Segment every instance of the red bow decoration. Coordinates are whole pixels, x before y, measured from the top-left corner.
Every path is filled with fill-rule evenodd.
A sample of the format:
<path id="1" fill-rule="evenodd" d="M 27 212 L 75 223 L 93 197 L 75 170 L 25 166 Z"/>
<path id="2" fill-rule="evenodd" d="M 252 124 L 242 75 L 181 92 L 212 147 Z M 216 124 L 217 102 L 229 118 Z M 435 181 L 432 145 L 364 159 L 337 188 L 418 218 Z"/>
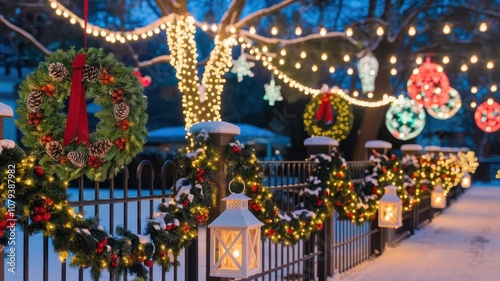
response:
<path id="1" fill-rule="evenodd" d="M 68 115 L 63 143 L 64 146 L 68 145 L 77 133 L 77 144 L 83 143 L 89 148 L 89 131 L 84 84 L 83 83 L 83 69 L 86 59 L 86 54 L 78 54 L 73 61 L 73 71 Z"/>
<path id="2" fill-rule="evenodd" d="M 334 123 L 333 117 L 333 113 L 331 104 L 330 99 L 332 95 L 332 94 L 328 92 L 326 93 L 325 93 L 320 97 L 321 103 L 315 118 L 317 122 L 321 121 L 326 125 L 330 125 Z"/>

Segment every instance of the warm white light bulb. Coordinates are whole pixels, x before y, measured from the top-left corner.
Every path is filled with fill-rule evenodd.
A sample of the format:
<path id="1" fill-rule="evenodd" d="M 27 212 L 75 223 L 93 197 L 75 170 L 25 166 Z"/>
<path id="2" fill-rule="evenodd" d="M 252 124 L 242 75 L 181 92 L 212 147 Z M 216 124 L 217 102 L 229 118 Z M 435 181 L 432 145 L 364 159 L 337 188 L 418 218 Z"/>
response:
<path id="1" fill-rule="evenodd" d="M 450 60 L 448 56 L 444 56 L 442 60 L 443 64 L 447 64 L 451 61 Z"/>
<path id="2" fill-rule="evenodd" d="M 348 37 L 351 37 L 353 35 L 353 31 L 352 28 L 348 27 L 350 28 L 347 28 L 345 32 Z"/>
<path id="3" fill-rule="evenodd" d="M 320 30 L 320 34 L 321 36 L 325 36 L 327 33 L 327 29 L 324 27 L 323 26 Z"/>
<path id="4" fill-rule="evenodd" d="M 409 30 L 408 31 L 409 36 L 413 36 L 416 35 L 416 28 L 414 26 L 410 26 Z"/>
<path id="5" fill-rule="evenodd" d="M 322 53 L 321 58 L 324 62 L 325 61 L 328 59 L 328 55 L 326 53 Z"/>
<path id="6" fill-rule="evenodd" d="M 397 60 L 396 56 L 392 55 L 394 56 L 391 56 L 390 61 L 391 64 L 395 64 L 397 61 Z"/>
<path id="7" fill-rule="evenodd" d="M 488 61 L 486 67 L 489 69 L 493 69 L 494 68 L 494 64 L 493 61 Z"/>
<path id="8" fill-rule="evenodd" d="M 497 85 L 495 84 L 494 84 L 490 86 L 490 91 L 492 92 L 496 92 L 498 89 Z"/>
<path id="9" fill-rule="evenodd" d="M 416 60 L 416 64 L 420 65 L 420 63 L 421 65 L 423 61 L 422 57 L 417 57 Z"/>
<path id="10" fill-rule="evenodd" d="M 254 26 L 251 26 L 249 30 L 249 31 L 251 34 L 255 34 L 256 32 L 256 30 Z"/>
<path id="11" fill-rule="evenodd" d="M 271 30 L 271 34 L 273 35 L 277 35 L 278 33 L 278 28 L 275 26 L 273 26 Z"/>
<path id="12" fill-rule="evenodd" d="M 281 49 L 280 54 L 283 56 L 285 56 L 287 53 L 285 49 Z"/>
<path id="13" fill-rule="evenodd" d="M 449 34 L 451 31 L 451 26 L 449 24 L 445 24 L 443 27 L 443 30 L 442 30 L 444 34 Z"/>
<path id="14" fill-rule="evenodd" d="M 334 73 L 335 71 L 335 67 L 331 66 L 329 69 L 330 74 L 331 73 Z"/>
<path id="15" fill-rule="evenodd" d="M 468 69 L 468 68 L 467 64 L 462 64 L 460 69 L 461 69 L 462 72 L 466 72 Z"/>
<path id="16" fill-rule="evenodd" d="M 353 68 L 349 67 L 347 71 L 348 76 L 349 75 L 352 75 L 354 71 Z"/>
<path id="17" fill-rule="evenodd" d="M 476 94 L 478 92 L 478 88 L 476 86 L 472 86 L 471 88 L 471 92 L 472 94 Z"/>
<path id="18" fill-rule="evenodd" d="M 470 59 L 470 62 L 474 64 L 475 63 L 477 63 L 478 59 L 479 58 L 475 55 L 472 55 Z"/>
<path id="19" fill-rule="evenodd" d="M 471 108 L 476 108 L 477 104 L 475 101 L 472 101 L 470 104 Z"/>
<path id="20" fill-rule="evenodd" d="M 295 67 L 296 69 L 300 69 L 301 67 L 301 66 L 300 62 L 296 62 Z"/>
<path id="21" fill-rule="evenodd" d="M 305 51 L 303 51 L 300 53 L 300 57 L 304 59 L 305 57 L 306 59 L 307 55 Z"/>
<path id="22" fill-rule="evenodd" d="M 488 28 L 487 24 L 484 22 L 482 22 L 479 27 L 480 32 L 486 32 Z"/>
<path id="23" fill-rule="evenodd" d="M 397 69 L 396 68 L 392 68 L 391 71 L 391 75 L 395 76 L 396 74 L 397 76 Z"/>
<path id="24" fill-rule="evenodd" d="M 384 34 L 384 28 L 381 26 L 379 26 L 376 31 L 376 34 L 379 36 L 383 36 Z"/>
<path id="25" fill-rule="evenodd" d="M 302 33 L 302 29 L 299 27 L 298 26 L 295 30 L 295 34 L 298 36 L 300 36 Z"/>
<path id="26" fill-rule="evenodd" d="M 319 69 L 318 68 L 317 65 L 313 64 L 312 67 L 312 71 L 315 72 Z"/>
<path id="27" fill-rule="evenodd" d="M 350 56 L 347 54 L 345 54 L 343 58 L 344 61 L 347 62 L 350 60 Z"/>

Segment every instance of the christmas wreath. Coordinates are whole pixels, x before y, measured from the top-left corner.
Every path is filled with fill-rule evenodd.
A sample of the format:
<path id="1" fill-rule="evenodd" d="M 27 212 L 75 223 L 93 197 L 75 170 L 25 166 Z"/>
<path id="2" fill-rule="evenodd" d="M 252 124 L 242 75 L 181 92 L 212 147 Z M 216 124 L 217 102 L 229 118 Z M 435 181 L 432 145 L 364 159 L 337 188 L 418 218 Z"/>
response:
<path id="1" fill-rule="evenodd" d="M 65 52 L 60 50 L 47 57 L 46 61 L 39 64 L 38 68 L 23 81 L 20 87 L 17 113 L 19 117 L 16 123 L 24 135 L 23 142 L 33 155 L 39 159 L 42 167 L 49 172 L 54 172 L 66 181 L 84 174 L 92 180 L 103 180 L 115 174 L 131 161 L 135 155 L 141 151 L 147 135 L 146 125 L 147 119 L 146 108 L 148 103 L 142 93 L 143 87 L 137 77 L 132 74 L 133 69 L 125 66 L 112 55 L 106 55 L 102 49 L 90 49 L 77 51 L 73 49 Z M 93 103 L 102 109 L 94 115 L 99 120 L 94 133 L 89 133 L 86 104 L 86 99 L 93 99 Z M 69 108 L 65 111 L 67 99 L 69 98 Z"/>
<path id="2" fill-rule="evenodd" d="M 404 181 L 403 185 L 407 192 L 411 202 L 415 204 L 419 204 L 422 196 L 430 190 L 428 187 L 430 183 L 426 173 L 420 173 L 427 168 L 427 163 L 424 164 L 424 162 L 421 157 L 411 154 L 407 154 L 403 156 L 401 161 L 402 169 L 403 169 Z"/>
<path id="3" fill-rule="evenodd" d="M 353 113 L 352 108 L 349 102 L 336 93 L 334 88 L 334 93 L 327 91 L 323 92 L 313 97 L 311 101 L 307 104 L 303 115 L 305 130 L 310 136 L 325 136 L 333 138 L 339 141 L 345 139 L 351 130 L 353 123 Z"/>

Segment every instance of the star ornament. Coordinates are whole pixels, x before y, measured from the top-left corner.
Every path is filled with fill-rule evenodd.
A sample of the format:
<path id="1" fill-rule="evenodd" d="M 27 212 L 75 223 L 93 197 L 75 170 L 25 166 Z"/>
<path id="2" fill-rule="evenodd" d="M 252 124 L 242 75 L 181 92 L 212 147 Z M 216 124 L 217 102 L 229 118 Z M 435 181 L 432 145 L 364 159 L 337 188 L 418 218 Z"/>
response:
<path id="1" fill-rule="evenodd" d="M 274 106 L 276 101 L 280 101 L 284 100 L 280 92 L 281 88 L 281 85 L 276 85 L 275 82 L 274 78 L 270 80 L 270 84 L 266 84 L 264 85 L 265 91 L 265 95 L 262 99 L 269 101 L 269 106 Z"/>
<path id="2" fill-rule="evenodd" d="M 250 69 L 255 66 L 255 62 L 247 62 L 245 54 L 242 54 L 237 60 L 233 60 L 233 66 L 231 70 L 232 73 L 236 74 L 238 78 L 238 82 L 242 81 L 244 76 L 254 77 L 254 74 Z"/>

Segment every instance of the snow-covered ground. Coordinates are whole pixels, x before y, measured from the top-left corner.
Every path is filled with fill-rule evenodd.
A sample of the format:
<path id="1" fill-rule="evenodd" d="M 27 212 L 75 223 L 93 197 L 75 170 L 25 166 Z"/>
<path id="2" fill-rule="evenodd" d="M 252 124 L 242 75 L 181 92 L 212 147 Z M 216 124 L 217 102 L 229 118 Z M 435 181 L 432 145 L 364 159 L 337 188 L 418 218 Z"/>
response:
<path id="1" fill-rule="evenodd" d="M 467 281 L 472 280 L 479 281 L 500 280 L 500 186 L 484 185 L 471 188 L 431 223 L 394 248 L 389 248 L 378 258 L 364 263 L 352 270 L 334 277 L 330 281 L 342 280 L 359 281 L 402 280 L 406 281 L 419 280 L 440 280 Z"/>

